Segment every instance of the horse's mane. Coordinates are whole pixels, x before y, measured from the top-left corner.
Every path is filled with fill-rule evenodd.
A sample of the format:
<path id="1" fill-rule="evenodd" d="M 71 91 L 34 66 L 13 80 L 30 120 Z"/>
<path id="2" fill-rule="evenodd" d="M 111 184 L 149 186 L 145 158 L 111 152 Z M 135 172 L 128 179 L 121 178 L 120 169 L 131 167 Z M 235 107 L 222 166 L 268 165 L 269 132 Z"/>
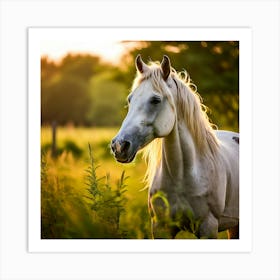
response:
<path id="1" fill-rule="evenodd" d="M 142 73 L 138 73 L 134 81 L 132 89 L 136 88 L 143 80 L 150 79 L 155 89 L 160 93 L 174 100 L 176 109 L 177 118 L 184 119 L 189 130 L 192 136 L 198 152 L 202 156 L 210 160 L 214 164 L 218 149 L 219 143 L 213 128 L 214 126 L 209 120 L 207 113 L 207 107 L 202 104 L 202 99 L 198 93 L 195 85 L 191 81 L 189 74 L 185 71 L 177 73 L 172 67 L 171 76 L 175 81 L 177 88 L 175 96 L 170 96 L 170 90 L 162 77 L 162 71 L 158 62 L 150 62 L 149 70 Z M 147 187 L 151 186 L 153 179 L 161 161 L 162 154 L 162 138 L 155 138 L 144 150 L 144 156 L 148 165 L 145 177 L 145 181 L 147 182 Z"/>

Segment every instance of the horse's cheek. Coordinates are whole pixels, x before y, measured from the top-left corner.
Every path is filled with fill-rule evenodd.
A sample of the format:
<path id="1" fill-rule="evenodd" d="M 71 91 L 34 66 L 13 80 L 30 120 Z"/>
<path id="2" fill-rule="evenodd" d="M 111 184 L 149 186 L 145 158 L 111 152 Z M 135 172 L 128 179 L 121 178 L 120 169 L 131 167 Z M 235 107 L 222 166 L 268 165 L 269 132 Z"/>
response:
<path id="1" fill-rule="evenodd" d="M 172 130 L 174 126 L 175 120 L 175 115 L 170 106 L 166 106 L 166 108 L 160 112 L 159 113 L 155 121 L 154 127 L 155 129 L 155 133 L 157 137 L 164 137 L 168 135 Z"/>

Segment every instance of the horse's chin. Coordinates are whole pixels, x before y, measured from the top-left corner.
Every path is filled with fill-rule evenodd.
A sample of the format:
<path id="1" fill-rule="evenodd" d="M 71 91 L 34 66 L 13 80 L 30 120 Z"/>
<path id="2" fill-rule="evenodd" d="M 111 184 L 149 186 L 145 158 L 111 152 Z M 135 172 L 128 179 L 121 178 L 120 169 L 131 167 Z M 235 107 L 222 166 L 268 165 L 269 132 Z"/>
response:
<path id="1" fill-rule="evenodd" d="M 120 158 L 116 157 L 116 160 L 121 163 L 129 163 L 133 161 L 136 155 L 137 151 L 133 153 L 125 158 Z"/>

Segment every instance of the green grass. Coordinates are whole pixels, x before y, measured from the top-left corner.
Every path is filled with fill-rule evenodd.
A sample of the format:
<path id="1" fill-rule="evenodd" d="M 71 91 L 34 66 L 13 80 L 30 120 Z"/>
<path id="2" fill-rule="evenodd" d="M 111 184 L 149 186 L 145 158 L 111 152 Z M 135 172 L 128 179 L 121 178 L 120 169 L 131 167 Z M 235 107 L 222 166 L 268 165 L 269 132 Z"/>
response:
<path id="1" fill-rule="evenodd" d="M 144 186 L 142 181 L 146 166 L 139 155 L 134 163 L 123 165 L 116 162 L 110 153 L 109 144 L 118 130 L 113 128 L 77 128 L 57 127 L 57 147 L 58 155 L 54 159 L 51 155 L 51 142 L 52 136 L 50 127 L 42 127 L 41 132 L 41 143 L 44 166 L 42 172 L 42 238 L 49 238 L 142 238 L 150 238 L 150 220 L 147 207 L 147 190 L 140 191 Z M 106 195 L 115 194 L 121 186 L 125 184 L 127 188 L 122 198 L 126 200 L 125 209 L 118 217 L 118 223 L 113 227 L 118 227 L 118 233 L 112 229 L 112 221 L 108 217 L 121 209 L 112 209 L 115 201 L 106 201 L 104 192 L 104 205 L 97 211 L 93 210 L 93 201 L 89 202 L 89 168 L 95 168 L 96 178 L 102 179 L 102 192 L 105 184 L 112 189 Z M 96 206 L 100 206 L 102 198 L 98 200 Z M 88 148 L 89 144 L 92 150 L 90 156 Z M 94 157 L 94 167 L 90 166 Z M 106 208 L 111 210 L 106 214 Z M 100 216 L 103 211 L 103 220 Z M 124 175 L 129 177 L 124 180 Z M 110 183 L 106 182 L 109 178 Z"/>

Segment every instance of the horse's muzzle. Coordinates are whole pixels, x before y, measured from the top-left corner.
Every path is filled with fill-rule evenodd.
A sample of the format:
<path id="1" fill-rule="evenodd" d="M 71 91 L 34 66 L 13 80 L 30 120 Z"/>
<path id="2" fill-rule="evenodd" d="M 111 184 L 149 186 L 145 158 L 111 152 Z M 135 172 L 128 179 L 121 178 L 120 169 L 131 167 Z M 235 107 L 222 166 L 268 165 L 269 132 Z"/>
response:
<path id="1" fill-rule="evenodd" d="M 136 152 L 134 152 L 133 153 L 132 144 L 130 141 L 121 139 L 121 140 L 116 139 L 118 138 L 114 138 L 111 143 L 111 149 L 117 161 L 123 163 L 127 163 L 131 162 L 134 158 L 136 154 Z"/>

